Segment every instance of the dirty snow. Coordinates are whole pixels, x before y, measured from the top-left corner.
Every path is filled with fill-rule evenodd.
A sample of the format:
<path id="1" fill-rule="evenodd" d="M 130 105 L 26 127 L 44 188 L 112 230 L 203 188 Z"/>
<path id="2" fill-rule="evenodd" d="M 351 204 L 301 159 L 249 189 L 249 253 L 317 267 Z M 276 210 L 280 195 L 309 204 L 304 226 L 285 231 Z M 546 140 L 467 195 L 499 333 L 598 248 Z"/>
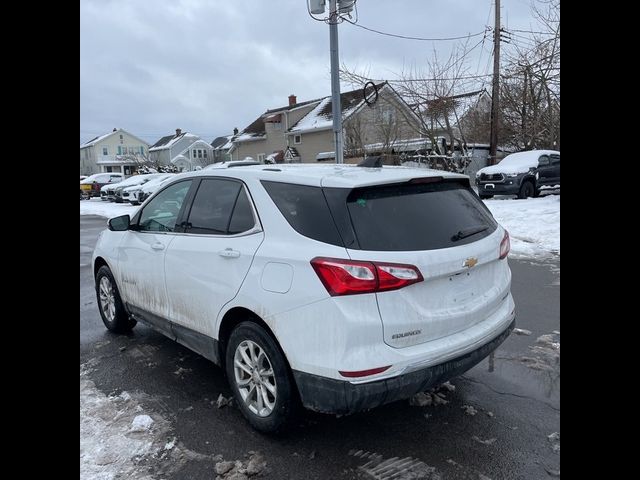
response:
<path id="1" fill-rule="evenodd" d="M 250 478 L 260 477 L 266 475 L 269 471 L 266 460 L 260 452 L 250 451 L 245 457 L 249 458 L 243 461 L 239 460 L 231 461 L 225 461 L 221 459 L 215 464 L 216 480 L 246 480 Z"/>
<path id="2" fill-rule="evenodd" d="M 524 200 L 518 200 L 507 197 L 492 199 L 484 201 L 497 221 L 509 232 L 511 245 L 510 257 L 533 257 L 542 258 L 560 254 L 560 195 L 548 195 L 537 198 L 531 198 Z"/>
<path id="3" fill-rule="evenodd" d="M 446 381 L 445 383 L 435 388 L 425 392 L 420 392 L 416 394 L 409 399 L 409 404 L 412 406 L 416 406 L 420 407 L 445 405 L 450 402 L 446 399 L 445 392 L 451 392 L 455 391 L 455 386 Z"/>
<path id="4" fill-rule="evenodd" d="M 123 475 L 127 478 L 142 478 L 148 474 L 145 468 L 138 464 L 140 458 L 153 455 L 157 450 L 159 441 L 165 444 L 162 438 L 167 429 L 165 422 L 159 422 L 155 429 L 144 428 L 140 431 L 135 431 L 129 427 L 139 428 L 141 423 L 151 425 L 154 421 L 147 415 L 136 415 L 136 404 L 128 395 L 114 396 L 107 396 L 96 388 L 94 383 L 81 375 L 80 380 L 80 478 L 103 480 L 115 479 L 119 475 Z"/>
<path id="5" fill-rule="evenodd" d="M 87 376 L 96 368 L 96 362 L 89 361 L 80 366 L 80 479 L 113 480 L 121 478 L 136 480 L 147 480 L 153 478 L 161 478 L 178 470 L 190 459 L 203 459 L 209 457 L 189 450 L 177 443 L 175 437 L 169 437 L 170 427 L 169 422 L 156 413 L 146 412 L 139 400 L 140 396 L 124 391 L 118 395 L 104 395 Z"/>

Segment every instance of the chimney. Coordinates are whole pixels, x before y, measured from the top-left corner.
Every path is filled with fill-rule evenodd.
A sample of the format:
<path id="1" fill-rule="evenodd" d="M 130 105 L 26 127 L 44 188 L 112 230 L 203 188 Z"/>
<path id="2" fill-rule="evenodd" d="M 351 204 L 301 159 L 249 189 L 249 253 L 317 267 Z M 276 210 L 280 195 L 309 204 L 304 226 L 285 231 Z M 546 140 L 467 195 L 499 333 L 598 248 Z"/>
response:
<path id="1" fill-rule="evenodd" d="M 288 97 L 289 102 L 289 106 L 293 106 L 297 104 L 297 97 L 293 94 Z"/>
<path id="2" fill-rule="evenodd" d="M 177 128 L 176 131 L 176 137 L 180 136 L 182 132 L 180 128 Z"/>
<path id="3" fill-rule="evenodd" d="M 237 127 L 233 129 L 233 134 L 236 135 L 238 134 L 238 129 Z"/>
<path id="4" fill-rule="evenodd" d="M 118 130 L 115 128 L 113 128 L 113 132 L 116 132 Z"/>

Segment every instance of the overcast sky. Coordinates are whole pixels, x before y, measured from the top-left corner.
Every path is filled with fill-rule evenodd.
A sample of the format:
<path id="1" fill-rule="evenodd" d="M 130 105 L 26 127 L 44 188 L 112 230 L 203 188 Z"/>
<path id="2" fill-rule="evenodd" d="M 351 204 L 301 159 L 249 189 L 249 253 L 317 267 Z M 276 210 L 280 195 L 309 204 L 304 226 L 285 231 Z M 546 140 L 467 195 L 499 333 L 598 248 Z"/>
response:
<path id="1" fill-rule="evenodd" d="M 80 0 L 80 143 L 119 127 L 151 143 L 179 128 L 199 135 L 209 142 L 217 136 L 231 133 L 235 126 L 241 130 L 267 109 L 286 105 L 288 95 L 295 94 L 299 101 L 330 95 L 329 26 L 309 18 L 305 0 Z M 441 38 L 479 32 L 493 23 L 493 0 L 358 0 L 358 23 L 377 30 L 414 37 Z M 368 71 L 370 78 L 393 79 L 408 65 L 424 65 L 435 49 L 440 56 L 447 56 L 454 41 L 431 42 L 390 38 L 343 23 L 339 27 L 340 61 L 349 67 Z M 530 30 L 534 25 L 529 0 L 502 0 L 502 21 L 510 28 Z M 490 73 L 491 42 L 489 38 L 468 55 L 470 74 Z M 482 40 L 481 36 L 469 40 L 470 47 Z M 352 88 L 347 84 L 342 84 L 342 92 Z"/>

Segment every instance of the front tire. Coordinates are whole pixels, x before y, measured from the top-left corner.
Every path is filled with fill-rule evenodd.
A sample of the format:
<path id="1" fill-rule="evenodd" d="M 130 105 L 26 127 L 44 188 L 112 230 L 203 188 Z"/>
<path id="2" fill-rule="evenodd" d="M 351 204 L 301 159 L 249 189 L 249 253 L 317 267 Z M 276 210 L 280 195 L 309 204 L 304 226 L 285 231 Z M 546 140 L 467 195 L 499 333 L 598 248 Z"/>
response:
<path id="1" fill-rule="evenodd" d="M 231 333 L 226 352 L 226 374 L 236 400 L 243 415 L 255 429 L 268 433 L 279 432 L 288 426 L 295 417 L 298 398 L 286 359 L 274 339 L 260 325 L 246 321 L 239 324 Z"/>
<path id="2" fill-rule="evenodd" d="M 529 197 L 533 197 L 535 194 L 535 188 L 532 182 L 530 181 L 526 181 L 522 183 L 522 184 L 519 191 L 518 196 L 519 199 L 525 199 Z"/>
<path id="3" fill-rule="evenodd" d="M 118 290 L 116 284 L 115 280 L 110 269 L 105 265 L 100 268 L 96 276 L 96 292 L 98 305 L 101 317 L 107 329 L 115 333 L 127 333 L 133 329 L 137 322 L 133 319 L 131 319 L 125 309 Z"/>

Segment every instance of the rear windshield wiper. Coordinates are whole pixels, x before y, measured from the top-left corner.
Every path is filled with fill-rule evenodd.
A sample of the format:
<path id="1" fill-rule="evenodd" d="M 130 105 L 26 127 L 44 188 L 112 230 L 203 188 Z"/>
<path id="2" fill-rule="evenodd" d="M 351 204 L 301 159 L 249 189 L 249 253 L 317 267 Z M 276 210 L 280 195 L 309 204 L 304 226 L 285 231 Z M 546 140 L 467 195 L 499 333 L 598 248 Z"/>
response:
<path id="1" fill-rule="evenodd" d="M 466 238 L 473 235 L 485 231 L 490 227 L 487 225 L 477 225 L 479 226 L 470 227 L 466 229 L 459 231 L 451 237 L 451 241 L 455 242 L 456 241 Z"/>

